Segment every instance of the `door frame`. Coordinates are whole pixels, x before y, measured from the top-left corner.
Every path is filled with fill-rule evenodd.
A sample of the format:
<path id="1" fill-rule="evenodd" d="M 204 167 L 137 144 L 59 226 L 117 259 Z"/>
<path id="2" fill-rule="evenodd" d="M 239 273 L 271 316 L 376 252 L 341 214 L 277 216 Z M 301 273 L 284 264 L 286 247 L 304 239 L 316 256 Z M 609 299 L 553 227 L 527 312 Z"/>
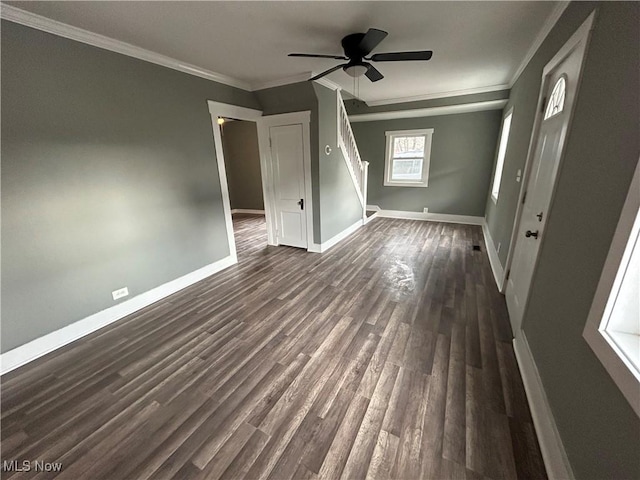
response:
<path id="1" fill-rule="evenodd" d="M 582 24 L 544 67 L 542 75 L 541 86 L 539 92 L 533 130 L 530 140 L 521 183 L 507 257 L 505 264 L 501 293 L 505 293 L 508 285 L 508 279 L 516 246 L 523 208 L 523 201 L 527 189 L 541 126 L 545 113 L 544 97 L 549 85 L 551 73 L 555 67 L 577 48 L 581 56 L 580 66 L 576 88 L 575 99 L 568 112 L 566 135 L 562 146 L 555 173 L 549 199 L 549 207 L 546 213 L 548 219 L 551 214 L 558 181 L 558 173 L 561 169 L 566 153 L 566 144 L 571 135 L 571 128 L 584 68 L 584 62 L 593 27 L 596 11 L 594 10 Z M 540 246 L 534 264 L 532 272 L 532 279 L 534 278 L 539 262 L 539 253 L 546 235 L 542 234 Z M 531 281 L 522 312 L 526 312 L 530 297 Z M 513 331 L 514 337 L 519 337 L 519 332 Z"/>
<path id="2" fill-rule="evenodd" d="M 233 263 L 237 263 L 237 252 L 233 227 L 227 176 L 225 162 L 222 140 L 221 127 L 217 122 L 218 117 L 225 117 L 239 120 L 252 121 L 257 122 L 263 116 L 263 111 L 209 100 L 207 101 L 208 107 L 211 117 L 218 171 L 219 174 L 224 216 L 230 255 L 233 259 Z M 264 180 L 264 172 L 261 170 L 261 175 Z"/>
<path id="3" fill-rule="evenodd" d="M 268 245 L 278 245 L 277 234 L 277 216 L 275 190 L 275 178 L 273 170 L 274 162 L 271 153 L 269 128 L 274 127 L 301 124 L 303 135 L 303 163 L 305 194 L 305 218 L 307 230 L 307 250 L 313 251 L 314 243 L 312 186 L 311 177 L 310 121 L 312 116 L 310 111 L 296 112 L 266 116 L 262 116 L 257 122 L 261 166 L 268 239 Z"/>

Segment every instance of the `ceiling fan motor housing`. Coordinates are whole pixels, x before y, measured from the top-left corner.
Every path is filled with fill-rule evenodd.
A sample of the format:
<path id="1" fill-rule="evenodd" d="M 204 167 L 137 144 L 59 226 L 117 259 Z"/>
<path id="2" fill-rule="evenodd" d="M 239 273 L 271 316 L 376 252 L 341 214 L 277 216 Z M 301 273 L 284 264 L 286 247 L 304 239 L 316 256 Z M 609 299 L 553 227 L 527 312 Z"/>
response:
<path id="1" fill-rule="evenodd" d="M 360 47 L 361 42 L 365 35 L 364 33 L 355 33 L 346 36 L 342 39 L 341 44 L 343 48 L 346 57 L 348 57 L 351 61 L 355 61 L 360 60 L 361 63 L 363 56 L 370 52 L 363 52 Z"/>

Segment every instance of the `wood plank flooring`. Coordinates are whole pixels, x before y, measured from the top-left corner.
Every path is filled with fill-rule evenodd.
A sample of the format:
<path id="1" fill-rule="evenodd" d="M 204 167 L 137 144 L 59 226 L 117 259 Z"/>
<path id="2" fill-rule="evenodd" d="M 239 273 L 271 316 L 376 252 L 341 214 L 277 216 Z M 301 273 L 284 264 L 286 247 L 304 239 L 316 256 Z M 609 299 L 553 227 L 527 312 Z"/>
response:
<path id="1" fill-rule="evenodd" d="M 325 254 L 313 254 L 289 247 L 267 247 L 264 218 L 244 215 L 234 217 L 239 264 L 2 377 L 2 461 L 61 462 L 60 472 L 30 472 L 2 471 L 2 479 L 307 479 L 542 479 L 546 476 L 511 343 L 511 333 L 503 297 L 497 292 L 484 249 L 480 227 L 440 223 L 376 218 Z"/>

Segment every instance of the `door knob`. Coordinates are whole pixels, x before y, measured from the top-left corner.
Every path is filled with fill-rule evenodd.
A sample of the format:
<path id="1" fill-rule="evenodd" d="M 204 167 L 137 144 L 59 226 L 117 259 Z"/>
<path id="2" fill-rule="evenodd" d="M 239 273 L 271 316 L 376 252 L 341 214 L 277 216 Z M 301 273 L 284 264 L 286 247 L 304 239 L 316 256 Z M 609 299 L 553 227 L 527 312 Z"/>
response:
<path id="1" fill-rule="evenodd" d="M 525 234 L 525 237 L 530 238 L 528 237 L 532 237 L 536 239 L 538 238 L 539 233 L 537 230 L 533 232 L 529 230 L 527 230 Z"/>
<path id="2" fill-rule="evenodd" d="M 536 215 L 536 216 L 541 223 L 543 216 L 543 212 L 540 212 L 540 213 Z"/>
<path id="3" fill-rule="evenodd" d="M 300 206 L 301 210 L 304 210 L 304 199 L 301 199 L 296 203 Z"/>

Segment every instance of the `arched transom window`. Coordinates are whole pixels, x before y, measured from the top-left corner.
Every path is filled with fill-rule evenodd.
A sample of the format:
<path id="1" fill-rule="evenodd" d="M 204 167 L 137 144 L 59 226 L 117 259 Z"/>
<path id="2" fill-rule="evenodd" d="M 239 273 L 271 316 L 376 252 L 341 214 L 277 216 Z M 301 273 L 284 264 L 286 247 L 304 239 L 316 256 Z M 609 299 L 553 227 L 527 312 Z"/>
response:
<path id="1" fill-rule="evenodd" d="M 549 118 L 562 112 L 564 106 L 566 86 L 566 80 L 564 76 L 559 78 L 554 86 L 545 111 L 544 120 Z"/>

